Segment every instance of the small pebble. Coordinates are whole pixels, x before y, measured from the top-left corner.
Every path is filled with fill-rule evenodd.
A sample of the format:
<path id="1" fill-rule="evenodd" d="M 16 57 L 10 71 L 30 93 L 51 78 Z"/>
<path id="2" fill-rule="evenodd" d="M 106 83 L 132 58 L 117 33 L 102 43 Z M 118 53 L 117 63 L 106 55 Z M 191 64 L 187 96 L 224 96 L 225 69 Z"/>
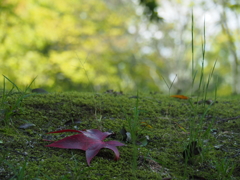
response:
<path id="1" fill-rule="evenodd" d="M 47 91 L 41 88 L 35 88 L 37 89 L 32 89 L 32 93 L 49 93 Z"/>

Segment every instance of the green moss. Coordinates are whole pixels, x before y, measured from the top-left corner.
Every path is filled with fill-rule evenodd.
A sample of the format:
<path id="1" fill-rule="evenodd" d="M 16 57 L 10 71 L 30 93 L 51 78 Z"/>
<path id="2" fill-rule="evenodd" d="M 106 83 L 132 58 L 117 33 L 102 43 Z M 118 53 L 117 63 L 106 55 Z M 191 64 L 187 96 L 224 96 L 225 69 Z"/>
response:
<path id="1" fill-rule="evenodd" d="M 133 114 L 136 103 L 136 98 L 128 98 L 133 95 L 123 95 L 101 94 L 69 92 L 67 93 L 52 93 L 29 96 L 21 101 L 20 111 L 11 116 L 10 122 L 13 122 L 12 126 L 4 126 L 3 120 L 0 120 L 2 124 L 0 131 L 1 135 L 0 138 L 3 142 L 0 146 L 2 153 L 0 156 L 0 179 L 9 179 L 15 174 L 19 174 L 19 170 L 26 164 L 24 171 L 25 180 L 34 178 L 47 179 L 91 179 L 160 179 L 166 177 L 172 177 L 172 179 L 183 179 L 191 175 L 195 175 L 209 179 L 213 179 L 217 177 L 219 172 L 214 168 L 214 162 L 216 162 L 222 157 L 227 157 L 232 162 L 238 163 L 232 177 L 239 178 L 239 158 L 240 154 L 239 150 L 240 138 L 239 132 L 240 128 L 240 123 L 239 118 L 227 121 L 224 119 L 240 116 L 239 101 L 235 99 L 230 100 L 225 98 L 221 99 L 211 107 L 206 115 L 202 117 L 207 108 L 202 105 L 198 105 L 193 102 L 194 110 L 190 105 L 188 100 L 181 100 L 161 95 L 140 94 L 139 99 L 139 120 L 138 135 L 143 137 L 149 135 L 149 141 L 146 147 L 138 147 L 138 159 L 137 161 L 138 167 L 135 178 L 132 167 L 132 154 L 133 146 L 129 143 L 122 147 L 118 147 L 120 153 L 120 157 L 119 161 L 114 161 L 114 155 L 112 151 L 107 149 L 102 149 L 98 155 L 92 159 L 90 168 L 87 165 L 84 151 L 78 150 L 72 150 L 44 147 L 50 143 L 42 139 L 49 139 L 56 140 L 70 135 L 70 133 L 49 135 L 47 132 L 63 129 L 93 129 L 97 128 L 103 131 L 112 131 L 117 134 L 117 138 L 121 136 L 119 132 L 124 125 L 128 131 L 127 116 L 131 118 Z M 190 134 L 189 136 L 190 128 L 195 128 L 198 139 L 203 149 L 202 155 L 195 156 L 190 162 L 186 164 L 182 156 L 182 152 L 189 142 Z M 25 123 L 31 123 L 35 125 L 26 129 L 18 129 L 18 127 Z M 18 95 L 8 98 L 9 104 L 14 104 Z M 149 128 L 140 126 L 140 122 L 146 122 L 154 128 Z M 205 135 L 204 132 L 211 127 L 211 132 Z M 71 120 L 73 123 L 65 123 Z M 219 149 L 214 147 L 219 145 Z"/>

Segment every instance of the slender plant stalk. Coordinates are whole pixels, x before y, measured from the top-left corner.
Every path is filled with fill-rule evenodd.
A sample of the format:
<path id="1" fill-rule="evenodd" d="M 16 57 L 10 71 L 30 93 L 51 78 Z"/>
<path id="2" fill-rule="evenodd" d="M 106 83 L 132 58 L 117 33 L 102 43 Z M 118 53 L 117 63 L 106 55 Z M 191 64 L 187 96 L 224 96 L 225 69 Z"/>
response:
<path id="1" fill-rule="evenodd" d="M 138 107 L 139 101 L 139 95 L 137 92 L 137 97 L 135 106 L 133 110 L 133 113 L 131 117 L 128 116 L 126 112 L 125 112 L 127 123 L 128 121 L 128 125 L 130 133 L 130 140 L 132 144 L 133 148 L 132 149 L 132 173 L 134 178 L 137 179 L 136 176 L 137 164 L 138 152 L 137 148 L 138 148 L 136 144 L 137 140 L 137 132 L 139 128 L 139 111 Z"/>
<path id="2" fill-rule="evenodd" d="M 194 105 L 191 99 L 189 99 L 190 109 L 191 113 L 193 112 L 195 118 L 191 118 L 189 126 L 190 136 L 188 141 L 188 145 L 196 141 L 198 147 L 203 147 L 203 143 L 204 139 L 208 139 L 209 137 L 211 128 L 213 124 L 213 121 L 209 123 L 207 130 L 203 131 L 203 128 L 205 124 L 204 120 L 212 105 L 211 103 L 210 105 L 206 106 L 205 102 L 207 98 L 208 89 L 209 89 L 210 82 L 213 76 L 213 73 L 215 69 L 217 61 L 216 60 L 214 64 L 210 74 L 209 75 L 206 83 L 204 83 L 204 71 L 206 47 L 206 35 L 205 28 L 206 30 L 205 23 L 205 18 L 204 21 L 203 33 L 202 48 L 202 60 L 200 76 L 197 92 L 197 102 L 200 97 L 204 98 L 203 99 L 203 103 L 204 110 L 201 116 L 199 118 L 197 108 L 198 110 L 198 104 Z M 191 95 L 193 95 L 194 84 L 197 72 L 194 68 L 195 68 L 194 61 L 194 19 L 193 10 L 192 12 L 192 27 L 191 25 L 192 45 L 192 88 Z M 184 176 L 187 177 L 187 165 L 189 160 L 188 157 L 185 160 Z M 202 161 L 203 161 L 204 157 L 203 158 L 202 152 L 200 152 Z M 215 88 L 215 101 L 216 99 L 216 92 L 217 90 Z M 207 148 L 206 146 L 205 149 Z"/>
<path id="3" fill-rule="evenodd" d="M 162 76 L 163 79 L 168 88 L 169 94 L 170 97 L 170 92 L 174 82 L 175 82 L 176 78 L 177 78 L 177 74 L 176 74 L 173 80 L 169 86 L 168 84 L 164 77 Z"/>
<path id="4" fill-rule="evenodd" d="M 133 146 L 133 154 L 132 158 L 133 156 L 132 166 L 134 177 L 136 178 L 137 162 L 138 152 L 136 143 L 137 137 L 138 124 L 139 124 L 138 120 L 139 114 L 138 106 L 139 100 L 139 95 L 137 92 L 137 97 L 136 104 L 134 110 L 133 118 L 131 118 L 130 125 L 131 129 L 130 127 L 131 138 Z"/>
<path id="5" fill-rule="evenodd" d="M 193 89 L 195 77 L 194 74 L 194 66 L 195 68 L 194 63 L 194 17 L 193 10 L 192 8 L 192 12 L 191 21 L 192 19 L 191 24 L 192 24 L 191 29 L 191 36 L 192 34 L 191 38 L 192 37 L 191 43 L 192 57 L 192 61 L 191 59 L 192 65 L 192 82 L 191 97 L 193 94 Z"/>
<path id="6" fill-rule="evenodd" d="M 215 61 L 211 72 L 209 75 L 205 89 L 204 98 L 205 101 L 207 98 L 207 94 L 210 82 L 211 78 L 212 80 L 213 72 L 214 72 L 217 61 Z M 215 92 L 216 94 L 216 89 Z M 215 98 L 216 100 L 216 95 Z"/>
<path id="7" fill-rule="evenodd" d="M 97 102 L 94 94 L 96 93 L 95 89 L 94 89 L 93 85 L 90 85 L 90 86 L 92 90 L 92 99 L 94 103 L 94 113 L 96 121 L 97 121 L 98 127 L 101 131 L 102 127 L 102 117 L 101 112 L 100 110 L 100 114 L 98 117 L 97 109 L 100 109 L 101 111 L 101 103 L 99 104 L 99 108 L 97 108 Z M 87 72 L 84 66 L 85 63 L 88 58 L 89 54 L 87 56 L 84 62 L 81 61 L 80 58 L 76 52 L 76 55 L 80 62 L 82 67 L 81 67 L 84 71 L 89 83 L 91 82 Z"/>
<path id="8" fill-rule="evenodd" d="M 19 108 L 21 105 L 22 100 L 28 96 L 30 96 L 31 95 L 27 95 L 27 91 L 29 90 L 31 85 L 32 85 L 36 78 L 36 77 L 32 80 L 30 84 L 27 86 L 23 92 L 21 92 L 20 88 L 12 81 L 7 77 L 4 74 L 3 76 L 4 80 L 3 81 L 3 90 L 2 94 L 1 109 L 3 109 L 5 112 L 4 116 L 4 120 L 3 120 L 5 125 L 9 125 L 10 123 L 11 116 L 13 111 Z M 17 90 L 18 96 L 15 102 L 11 107 L 10 110 L 7 103 L 6 105 L 6 103 L 8 96 L 12 95 L 14 92 L 13 93 L 14 87 Z M 10 82 L 12 84 L 12 88 L 7 93 L 6 88 L 6 80 Z"/>

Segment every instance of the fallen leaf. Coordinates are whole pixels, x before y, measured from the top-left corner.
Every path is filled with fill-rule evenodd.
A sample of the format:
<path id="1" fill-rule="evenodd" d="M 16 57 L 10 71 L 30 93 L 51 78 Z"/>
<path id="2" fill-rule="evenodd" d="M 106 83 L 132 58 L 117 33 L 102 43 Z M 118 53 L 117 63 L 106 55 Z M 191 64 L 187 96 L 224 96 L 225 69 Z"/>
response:
<path id="1" fill-rule="evenodd" d="M 108 141 L 104 142 L 103 140 L 108 136 L 112 134 L 113 133 L 105 132 L 101 132 L 100 130 L 96 129 L 92 129 L 83 131 L 67 129 L 68 130 L 63 130 L 47 133 L 48 134 L 53 133 L 72 132 L 76 132 L 80 134 L 70 136 L 62 139 L 53 143 L 49 145 L 46 146 L 49 147 L 53 147 L 69 149 L 80 149 L 86 151 L 86 159 L 89 166 L 93 157 L 97 155 L 101 148 L 107 148 L 113 150 L 115 154 L 115 160 L 119 160 L 119 152 L 116 146 L 124 146 L 124 144 L 117 141 Z"/>
<path id="2" fill-rule="evenodd" d="M 173 95 L 169 97 L 173 97 L 181 99 L 189 99 L 189 97 L 182 95 Z"/>
<path id="3" fill-rule="evenodd" d="M 187 134 L 189 134 L 189 132 L 187 132 L 187 130 L 177 123 L 175 121 L 174 123 Z"/>
<path id="4" fill-rule="evenodd" d="M 153 128 L 151 125 L 146 122 L 141 122 L 141 126 L 148 127 L 149 128 Z"/>

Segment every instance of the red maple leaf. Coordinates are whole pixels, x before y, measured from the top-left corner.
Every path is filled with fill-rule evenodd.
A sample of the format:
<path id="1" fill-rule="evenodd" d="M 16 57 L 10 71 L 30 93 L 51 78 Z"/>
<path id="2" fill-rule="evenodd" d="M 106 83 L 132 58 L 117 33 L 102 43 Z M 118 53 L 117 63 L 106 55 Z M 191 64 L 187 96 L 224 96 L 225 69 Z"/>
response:
<path id="1" fill-rule="evenodd" d="M 113 150 L 115 154 L 115 160 L 119 160 L 119 152 L 116 146 L 124 146 L 124 144 L 117 141 L 103 141 L 104 139 L 112 133 L 106 132 L 101 132 L 100 130 L 96 129 L 92 129 L 83 131 L 67 129 L 68 130 L 63 130 L 46 133 L 48 134 L 53 133 L 72 132 L 76 132 L 80 134 L 70 136 L 62 139 L 53 143 L 49 145 L 46 146 L 49 147 L 54 147 L 70 149 L 80 149 L 86 151 L 86 157 L 88 165 L 90 165 L 90 162 L 94 156 L 96 156 L 100 150 L 100 149 L 105 148 L 107 148 Z"/>

